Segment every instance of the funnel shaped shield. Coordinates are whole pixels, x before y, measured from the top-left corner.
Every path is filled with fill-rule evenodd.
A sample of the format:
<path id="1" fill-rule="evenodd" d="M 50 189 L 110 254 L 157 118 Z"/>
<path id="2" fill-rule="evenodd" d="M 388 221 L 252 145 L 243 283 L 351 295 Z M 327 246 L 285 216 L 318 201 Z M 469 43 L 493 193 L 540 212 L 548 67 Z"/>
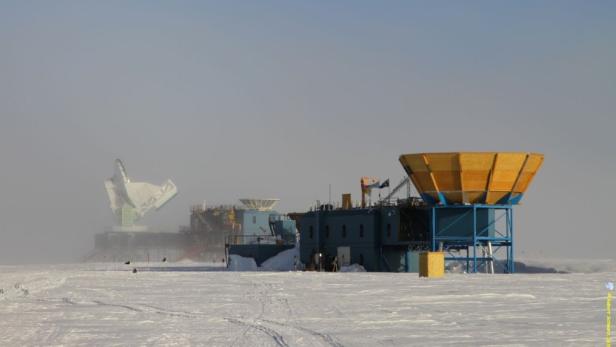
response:
<path id="1" fill-rule="evenodd" d="M 410 179 L 424 200 L 430 204 L 518 204 L 544 159 L 543 154 L 520 152 L 453 152 L 449 153 L 426 153 L 402 154 L 399 159 Z"/>

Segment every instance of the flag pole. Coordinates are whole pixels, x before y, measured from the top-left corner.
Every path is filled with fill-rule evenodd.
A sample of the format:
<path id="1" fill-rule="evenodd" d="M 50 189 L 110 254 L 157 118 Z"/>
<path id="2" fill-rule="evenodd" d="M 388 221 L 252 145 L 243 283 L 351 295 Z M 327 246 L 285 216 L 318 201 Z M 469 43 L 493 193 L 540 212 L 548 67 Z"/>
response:
<path id="1" fill-rule="evenodd" d="M 614 283 L 612 282 L 607 282 L 605 286 L 608 291 L 607 295 L 606 304 L 606 347 L 611 347 L 611 309 L 612 293 L 614 289 Z"/>

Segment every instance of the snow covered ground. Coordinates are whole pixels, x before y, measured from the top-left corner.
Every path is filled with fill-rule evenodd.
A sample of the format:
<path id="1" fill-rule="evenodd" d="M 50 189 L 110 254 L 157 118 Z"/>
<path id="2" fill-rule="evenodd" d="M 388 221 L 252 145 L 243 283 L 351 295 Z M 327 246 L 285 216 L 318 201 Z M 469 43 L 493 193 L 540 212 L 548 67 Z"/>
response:
<path id="1" fill-rule="evenodd" d="M 365 346 L 488 345 L 510 346 L 581 345 L 597 346 L 604 343 L 605 325 L 605 281 L 616 279 L 616 273 L 505 275 L 473 275 L 451 274 L 442 279 L 419 279 L 416 274 L 382 273 L 241 272 L 211 271 L 204 272 L 170 271 L 171 265 L 149 266 L 150 271 L 131 272 L 132 265 L 83 264 L 56 266 L 1 266 L 0 273 L 0 346 L 53 345 L 86 346 L 107 345 L 300 346 Z"/>

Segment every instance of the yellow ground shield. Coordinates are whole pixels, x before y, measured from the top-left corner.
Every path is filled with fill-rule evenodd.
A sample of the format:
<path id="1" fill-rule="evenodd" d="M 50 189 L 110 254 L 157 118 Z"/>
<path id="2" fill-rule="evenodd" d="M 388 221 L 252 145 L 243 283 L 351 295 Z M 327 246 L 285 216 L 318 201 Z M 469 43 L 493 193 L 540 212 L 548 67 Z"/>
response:
<path id="1" fill-rule="evenodd" d="M 544 154 L 520 152 L 451 152 L 449 153 L 418 153 L 401 155 L 399 159 L 413 184 L 424 199 L 428 202 L 438 203 L 497 204 L 517 204 L 527 189 L 536 173 L 543 164 Z"/>

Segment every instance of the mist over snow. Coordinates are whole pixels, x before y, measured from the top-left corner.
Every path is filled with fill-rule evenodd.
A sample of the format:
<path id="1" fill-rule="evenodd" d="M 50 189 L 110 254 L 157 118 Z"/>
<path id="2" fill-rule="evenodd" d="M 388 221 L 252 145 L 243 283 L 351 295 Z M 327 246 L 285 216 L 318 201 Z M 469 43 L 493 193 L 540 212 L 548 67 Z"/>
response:
<path id="1" fill-rule="evenodd" d="M 356 2 L 348 4 L 319 1 L 302 3 L 270 1 L 250 2 L 91 2 L 69 1 L 39 2 L 9 0 L 0 3 L 0 160 L 0 264 L 77 261 L 93 248 L 93 237 L 113 221 L 102 182 L 113 174 L 113 160 L 122 159 L 131 178 L 159 184 L 169 177 L 178 185 L 179 195 L 161 210 L 142 221 L 156 230 L 174 231 L 189 223 L 189 207 L 194 204 L 236 203 L 241 197 L 280 198 L 279 211 L 306 211 L 316 200 L 327 201 L 329 184 L 335 201 L 348 191 L 359 200 L 359 178 L 367 174 L 396 182 L 405 175 L 397 159 L 401 153 L 444 151 L 534 151 L 544 153 L 546 162 L 515 212 L 517 254 L 526 258 L 614 258 L 613 198 L 616 194 L 614 143 L 616 86 L 616 33 L 615 2 L 546 3 L 470 3 Z"/>

